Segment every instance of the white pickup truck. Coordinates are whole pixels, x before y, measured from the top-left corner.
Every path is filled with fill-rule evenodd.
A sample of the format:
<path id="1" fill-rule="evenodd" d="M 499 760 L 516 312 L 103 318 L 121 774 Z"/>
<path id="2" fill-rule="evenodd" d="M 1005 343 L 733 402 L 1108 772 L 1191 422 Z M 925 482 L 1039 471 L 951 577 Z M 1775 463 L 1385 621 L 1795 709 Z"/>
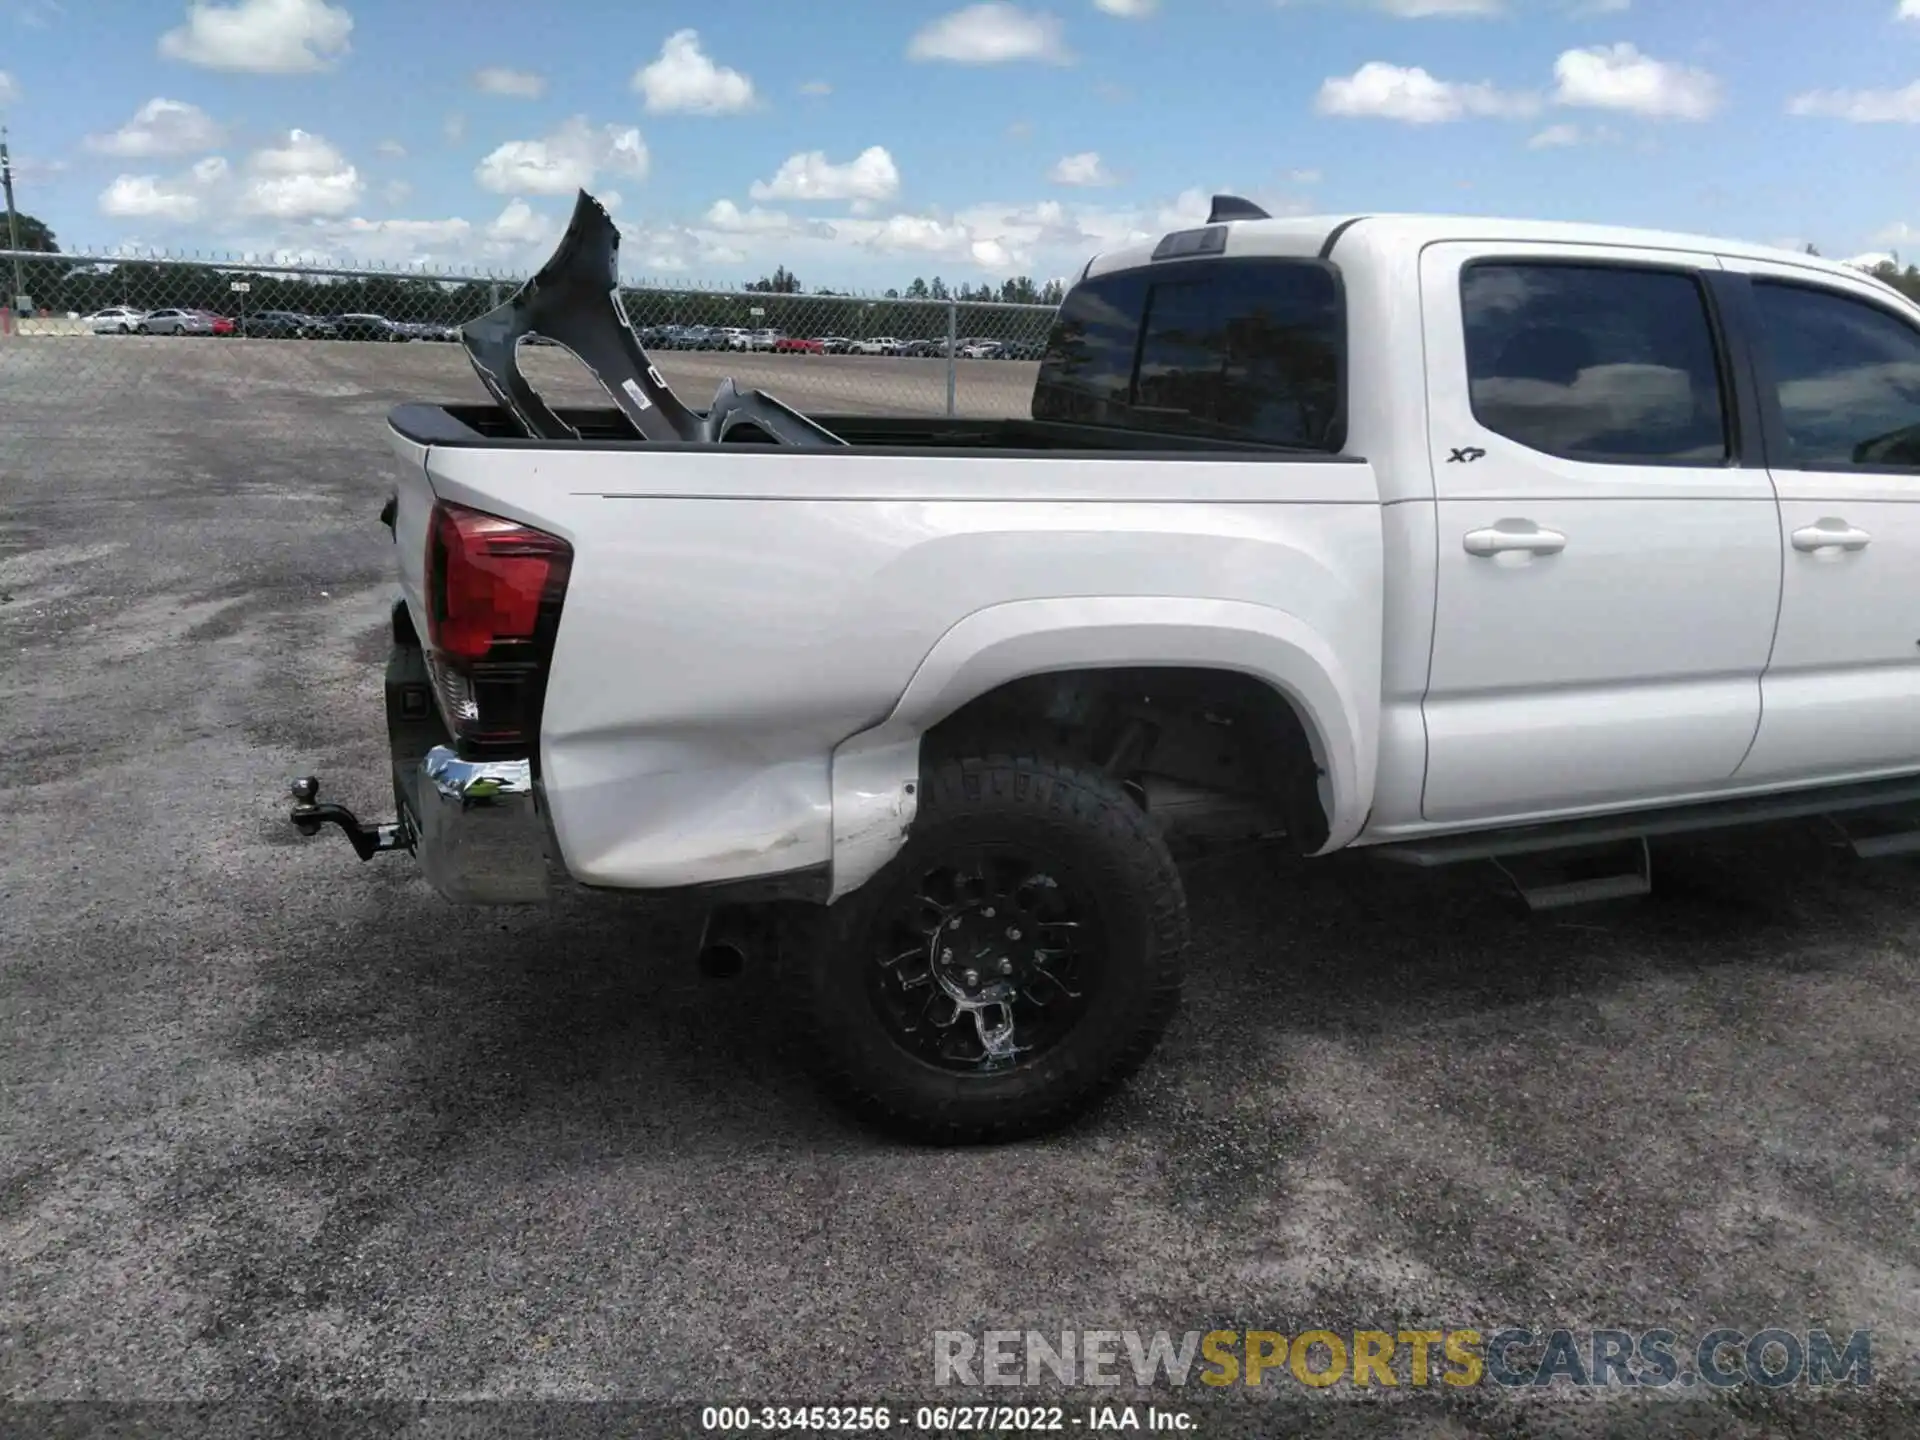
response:
<path id="1" fill-rule="evenodd" d="M 405 848 L 450 900 L 535 902 L 561 886 L 694 897 L 710 909 L 709 956 L 741 951 L 768 929 L 811 1055 L 836 1091 L 876 1119 L 936 1140 L 1014 1137 L 1062 1123 L 1144 1060 L 1176 1004 L 1187 925 L 1176 843 L 1279 835 L 1311 856 L 1360 845 L 1412 865 L 1494 860 L 1539 907 L 1644 891 L 1650 837 L 1792 817 L 1830 817 L 1865 855 L 1920 849 L 1920 309 L 1874 278 L 1810 256 L 1661 233 L 1451 217 L 1270 218 L 1227 196 L 1207 224 L 1090 261 L 1060 308 L 1025 419 L 809 417 L 727 383 L 706 412 L 674 400 L 610 298 L 617 235 L 588 196 L 543 276 L 464 334 L 497 405 L 401 405 L 390 418 L 402 476 L 390 511 L 400 582 L 387 691 L 398 819 L 367 827 L 297 780 L 292 818 L 307 834 L 337 822 L 365 856 Z M 608 387 L 609 408 L 549 411 L 510 362 L 528 332 L 569 344 Z"/>

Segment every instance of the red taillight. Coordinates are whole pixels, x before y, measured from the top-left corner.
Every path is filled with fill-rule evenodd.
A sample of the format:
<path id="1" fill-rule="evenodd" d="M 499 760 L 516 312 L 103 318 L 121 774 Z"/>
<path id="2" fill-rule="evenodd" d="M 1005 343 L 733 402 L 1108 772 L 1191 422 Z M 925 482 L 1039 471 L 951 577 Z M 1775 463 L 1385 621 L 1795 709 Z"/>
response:
<path id="1" fill-rule="evenodd" d="M 521 523 L 442 501 L 436 503 L 429 523 L 427 549 L 428 657 L 445 717 L 457 738 L 478 743 L 526 743 L 537 722 L 557 614 L 570 573 L 571 547 L 562 539 Z"/>
<path id="2" fill-rule="evenodd" d="M 429 545 L 430 643 L 452 659 L 484 660 L 497 643 L 531 642 L 536 637 L 542 605 L 564 584 L 571 552 L 565 541 L 514 521 L 441 502 L 434 509 Z"/>

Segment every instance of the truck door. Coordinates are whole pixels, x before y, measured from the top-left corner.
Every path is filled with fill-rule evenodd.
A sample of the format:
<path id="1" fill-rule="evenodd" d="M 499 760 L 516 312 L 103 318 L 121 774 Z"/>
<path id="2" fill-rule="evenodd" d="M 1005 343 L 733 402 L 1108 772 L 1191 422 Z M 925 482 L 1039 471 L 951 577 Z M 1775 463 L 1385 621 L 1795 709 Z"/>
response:
<path id="1" fill-rule="evenodd" d="M 1770 465 L 1780 502 L 1784 570 L 1779 631 L 1762 684 L 1764 719 L 1738 779 L 1754 783 L 1852 779 L 1920 769 L 1920 315 L 1872 282 L 1793 266 L 1728 258 L 1724 265 L 1747 283 Z"/>
<path id="2" fill-rule="evenodd" d="M 1737 464 L 1733 368 L 1706 278 L 1721 268 L 1713 255 L 1609 246 L 1474 243 L 1429 246 L 1420 263 L 1438 545 L 1434 640 L 1423 711 L 1429 751 L 1421 814 L 1433 822 L 1527 820 L 1569 811 L 1680 799 L 1725 786 L 1741 765 L 1760 723 L 1760 685 L 1777 621 L 1781 568 L 1778 507 L 1766 470 Z"/>

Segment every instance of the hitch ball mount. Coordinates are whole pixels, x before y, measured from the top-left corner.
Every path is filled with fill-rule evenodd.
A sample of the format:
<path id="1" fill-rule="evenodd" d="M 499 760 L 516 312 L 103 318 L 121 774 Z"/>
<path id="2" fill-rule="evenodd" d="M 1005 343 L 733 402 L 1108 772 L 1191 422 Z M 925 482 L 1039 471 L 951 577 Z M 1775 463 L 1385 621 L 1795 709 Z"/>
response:
<path id="1" fill-rule="evenodd" d="M 295 803 L 289 815 L 290 821 L 302 835 L 311 837 L 319 833 L 324 824 L 338 825 L 361 860 L 365 861 L 382 852 L 412 848 L 411 839 L 404 824 L 397 822 L 370 826 L 363 823 L 349 810 L 338 805 L 318 803 L 319 783 L 317 777 L 308 776 L 293 779 L 290 790 Z"/>

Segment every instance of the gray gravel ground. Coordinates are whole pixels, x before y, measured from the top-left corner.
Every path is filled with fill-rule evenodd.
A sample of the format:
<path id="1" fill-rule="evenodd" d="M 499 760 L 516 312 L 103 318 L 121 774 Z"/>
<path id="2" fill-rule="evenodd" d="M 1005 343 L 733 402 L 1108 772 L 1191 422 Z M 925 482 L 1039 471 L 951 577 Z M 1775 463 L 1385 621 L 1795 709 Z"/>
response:
<path id="1" fill-rule="evenodd" d="M 1920 1227 L 1915 1220 L 1916 870 L 1850 861 L 1815 832 L 1793 829 L 1665 850 L 1654 900 L 1562 918 L 1516 918 L 1481 877 L 1246 854 L 1198 863 L 1188 876 L 1199 938 L 1185 1010 L 1143 1077 L 1071 1134 L 1000 1150 L 921 1153 L 872 1137 L 820 1102 L 778 1050 L 783 1020 L 754 981 L 699 982 L 665 922 L 625 906 L 468 913 L 440 903 L 399 859 L 360 866 L 337 838 L 300 842 L 283 821 L 285 777 L 313 770 L 336 801 L 378 811 L 384 750 L 379 690 L 390 549 L 375 515 L 390 483 L 382 415 L 398 399 L 478 394 L 453 347 L 19 339 L 0 345 L 0 1386 L 8 1399 L 814 1401 L 1007 1399 L 932 1389 L 935 1329 L 1549 1327 L 1873 1327 L 1876 1385 L 1828 1403 L 1748 1388 L 1720 1399 L 1425 1393 L 1367 1405 L 1352 1390 L 1158 1395 L 1204 1416 L 1199 1433 L 1850 1435 L 1909 1434 L 1920 1314 Z M 663 358 L 691 395 L 731 368 L 804 406 L 913 409 L 896 362 Z M 472 1411 L 479 1429 L 598 1427 L 616 1411 Z M 1019 408 L 1018 366 L 962 387 L 974 407 Z M 101 1414 L 10 1408 L 0 1419 L 42 1434 Z M 625 1434 L 696 1431 L 692 1418 L 618 1411 Z M 391 1434 L 405 1417 L 358 1415 Z"/>

